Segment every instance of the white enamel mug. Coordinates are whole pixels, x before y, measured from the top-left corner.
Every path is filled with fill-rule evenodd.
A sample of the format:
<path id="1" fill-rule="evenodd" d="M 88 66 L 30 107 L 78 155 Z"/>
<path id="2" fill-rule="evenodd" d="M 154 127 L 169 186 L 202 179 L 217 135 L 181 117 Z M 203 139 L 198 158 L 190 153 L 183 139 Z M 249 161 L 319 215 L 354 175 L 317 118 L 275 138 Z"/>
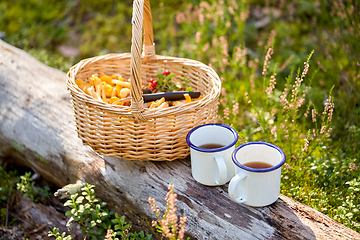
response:
<path id="1" fill-rule="evenodd" d="M 207 124 L 195 127 L 187 134 L 186 139 L 187 142 L 190 147 L 190 152 L 192 175 L 195 180 L 203 185 L 212 186 L 217 186 L 225 184 L 235 175 L 235 165 L 232 160 L 232 154 L 235 149 L 235 145 L 238 139 L 238 135 L 236 130 L 226 125 L 214 123 L 210 124 Z M 205 144 L 218 144 L 224 147 L 210 149 L 206 148 L 201 148 Z"/>
<path id="2" fill-rule="evenodd" d="M 281 171 L 281 167 L 285 162 L 286 157 L 283 151 L 278 146 L 263 142 L 251 142 L 242 145 L 236 148 L 232 155 L 232 159 L 236 166 L 236 174 L 231 180 L 228 189 L 230 197 L 233 201 L 255 207 L 261 207 L 269 205 L 275 202 L 278 198 L 280 194 Z M 272 167 L 260 169 L 252 168 L 245 166 L 243 166 L 250 162 L 263 162 L 271 165 Z"/>

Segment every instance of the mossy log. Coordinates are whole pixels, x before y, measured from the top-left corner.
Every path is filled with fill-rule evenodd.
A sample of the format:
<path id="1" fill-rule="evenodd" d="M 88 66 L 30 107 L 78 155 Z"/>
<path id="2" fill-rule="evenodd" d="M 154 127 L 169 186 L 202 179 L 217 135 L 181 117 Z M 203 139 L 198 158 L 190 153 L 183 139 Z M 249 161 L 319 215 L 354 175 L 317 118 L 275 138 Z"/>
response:
<path id="1" fill-rule="evenodd" d="M 275 203 L 268 207 L 254 208 L 232 202 L 227 193 L 228 185 L 217 187 L 207 187 L 198 183 L 192 178 L 189 158 L 170 162 L 131 161 L 122 159 L 102 157 L 96 154 L 88 147 L 84 146 L 76 134 L 69 92 L 66 87 L 66 74 L 43 64 L 25 52 L 0 40 L 0 156 L 13 158 L 15 163 L 29 167 L 42 176 L 46 180 L 60 187 L 79 180 L 95 185 L 97 196 L 108 202 L 117 212 L 126 216 L 128 221 L 132 221 L 135 228 L 142 229 L 147 233 L 152 233 L 151 222 L 155 217 L 148 204 L 148 196 L 155 197 L 162 213 L 166 207 L 165 197 L 168 185 L 173 182 L 178 196 L 178 214 L 188 216 L 187 234 L 193 239 L 360 239 L 360 234 L 336 222 L 319 212 L 309 207 L 282 195 Z"/>

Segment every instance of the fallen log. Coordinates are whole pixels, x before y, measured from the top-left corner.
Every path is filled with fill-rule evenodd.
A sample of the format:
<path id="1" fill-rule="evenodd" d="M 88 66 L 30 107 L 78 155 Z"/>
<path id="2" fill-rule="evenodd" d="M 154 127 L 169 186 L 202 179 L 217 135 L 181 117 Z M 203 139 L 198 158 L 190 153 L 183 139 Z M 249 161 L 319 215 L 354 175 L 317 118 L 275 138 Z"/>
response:
<path id="1" fill-rule="evenodd" d="M 175 190 L 178 195 L 178 213 L 188 217 L 187 234 L 193 239 L 360 239 L 360 234 L 334 221 L 321 213 L 283 195 L 271 206 L 260 208 L 254 208 L 232 202 L 227 193 L 227 185 L 216 187 L 207 187 L 198 183 L 192 178 L 189 158 L 168 162 L 131 161 L 122 159 L 102 157 L 93 152 L 89 147 L 84 146 L 76 134 L 69 92 L 66 90 L 65 73 L 42 64 L 27 53 L 0 40 L 0 156 L 14 159 L 15 163 L 29 167 L 39 174 L 46 180 L 60 187 L 79 180 L 95 185 L 98 197 L 106 201 L 120 214 L 124 214 L 128 221 L 132 221 L 135 228 L 141 229 L 148 233 L 152 233 L 151 222 L 155 217 L 147 202 L 149 196 L 154 197 L 163 212 L 166 207 L 165 197 L 169 183 L 174 183 Z"/>

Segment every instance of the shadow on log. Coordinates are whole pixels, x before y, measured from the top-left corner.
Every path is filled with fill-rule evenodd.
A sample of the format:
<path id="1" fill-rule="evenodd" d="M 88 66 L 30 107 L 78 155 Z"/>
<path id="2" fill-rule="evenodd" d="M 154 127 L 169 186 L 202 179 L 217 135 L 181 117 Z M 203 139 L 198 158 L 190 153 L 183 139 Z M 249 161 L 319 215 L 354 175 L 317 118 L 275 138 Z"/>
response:
<path id="1" fill-rule="evenodd" d="M 115 158 L 103 158 L 93 152 L 90 148 L 84 146 L 76 134 L 69 92 L 67 91 L 65 82 L 66 74 L 41 63 L 28 54 L 0 40 L 0 157 L 12 157 L 17 164 L 28 166 L 48 181 L 60 187 L 80 180 L 96 186 L 97 196 L 105 201 L 120 214 L 124 214 L 133 224 L 135 228 L 143 230 L 148 234 L 152 232 L 151 222 L 155 217 L 147 202 L 149 195 L 155 198 L 161 212 L 165 212 L 166 204 L 165 197 L 168 185 L 173 182 L 178 196 L 178 214 L 188 216 L 187 234 L 193 239 L 360 239 L 360 234 L 345 227 L 319 212 L 282 195 L 275 203 L 268 207 L 254 208 L 232 202 L 227 193 L 228 185 L 217 187 L 207 187 L 198 183 L 192 178 L 189 158 L 170 162 L 131 161 Z"/>

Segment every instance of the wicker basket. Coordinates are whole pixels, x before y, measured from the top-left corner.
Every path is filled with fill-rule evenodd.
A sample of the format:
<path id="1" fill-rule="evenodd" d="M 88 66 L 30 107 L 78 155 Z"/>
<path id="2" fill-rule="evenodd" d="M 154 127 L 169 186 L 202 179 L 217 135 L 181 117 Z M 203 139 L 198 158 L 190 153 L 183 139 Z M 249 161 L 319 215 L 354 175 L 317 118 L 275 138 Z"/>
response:
<path id="1" fill-rule="evenodd" d="M 82 60 L 77 64 L 71 67 L 67 75 L 67 86 L 70 90 L 77 132 L 84 145 L 88 145 L 98 154 L 109 157 L 117 157 L 130 160 L 170 161 L 188 156 L 189 148 L 186 142 L 186 134 L 194 127 L 202 124 L 217 122 L 217 105 L 220 93 L 221 82 L 215 71 L 210 67 L 200 62 L 188 59 L 155 55 L 150 5 L 148 0 L 135 0 L 133 4 L 132 35 L 131 53 L 115 54 L 109 54 Z M 187 104 L 160 109 L 144 109 L 141 86 L 148 84 L 151 78 L 155 78 L 158 73 L 157 69 L 168 70 L 176 75 L 174 82 L 180 81 L 183 76 L 190 81 L 189 85 L 196 91 L 200 91 L 203 98 Z M 130 79 L 131 85 L 131 106 L 125 106 L 113 105 L 99 101 L 84 93 L 75 83 L 75 79 L 85 79 L 98 72 L 102 72 L 109 75 L 119 73 L 126 79 Z M 143 50 L 141 50 L 143 33 L 144 28 L 144 43 Z"/>

